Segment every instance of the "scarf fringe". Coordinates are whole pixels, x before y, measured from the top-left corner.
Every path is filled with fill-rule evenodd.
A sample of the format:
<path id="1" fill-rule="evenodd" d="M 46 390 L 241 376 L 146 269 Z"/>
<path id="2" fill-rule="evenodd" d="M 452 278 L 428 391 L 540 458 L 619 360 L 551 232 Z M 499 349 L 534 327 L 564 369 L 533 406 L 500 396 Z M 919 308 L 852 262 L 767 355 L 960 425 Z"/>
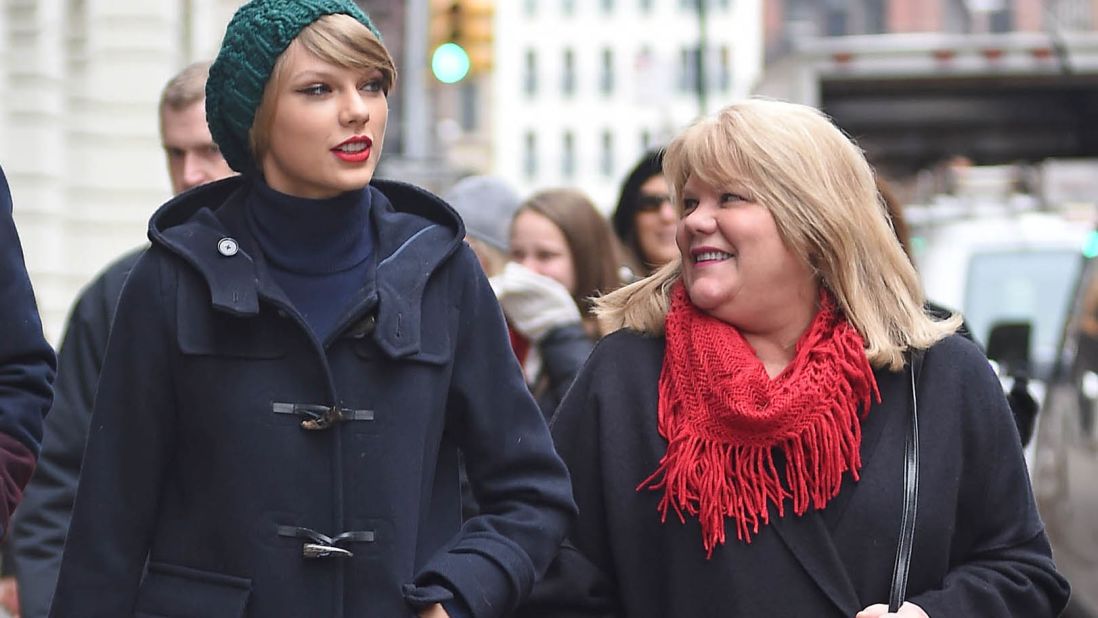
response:
<path id="1" fill-rule="evenodd" d="M 803 414 L 803 420 L 772 440 L 763 442 L 757 436 L 731 435 L 723 439 L 688 421 L 690 410 L 708 406 L 696 390 L 679 388 L 691 374 L 685 355 L 666 359 L 659 390 L 659 432 L 670 442 L 657 470 L 637 486 L 637 490 L 664 490 L 658 506 L 663 523 L 672 509 L 683 524 L 688 516 L 697 518 L 701 526 L 704 548 L 709 559 L 717 545 L 726 542 L 725 517 L 733 519 L 738 540 L 748 543 L 770 519 L 770 504 L 776 508 L 778 517 L 785 515 L 785 502 L 789 500 L 794 513 L 800 517 L 810 508 L 821 509 L 837 494 L 848 471 L 856 481 L 860 467 L 861 419 L 878 390 L 860 338 L 848 323 L 839 323 L 853 333 L 810 342 L 834 344 L 821 351 L 824 363 L 839 374 L 826 376 L 834 390 L 823 413 Z M 785 463 L 783 475 L 775 460 L 775 450 L 780 450 Z"/>

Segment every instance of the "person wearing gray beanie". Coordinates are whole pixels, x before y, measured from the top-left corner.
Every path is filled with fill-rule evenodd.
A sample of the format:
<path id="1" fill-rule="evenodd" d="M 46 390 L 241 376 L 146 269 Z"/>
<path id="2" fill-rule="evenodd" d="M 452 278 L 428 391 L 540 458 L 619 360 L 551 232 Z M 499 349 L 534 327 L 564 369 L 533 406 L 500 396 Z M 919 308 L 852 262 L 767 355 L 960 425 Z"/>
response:
<path id="1" fill-rule="evenodd" d="M 462 219 L 440 198 L 412 185 L 373 178 L 387 129 L 389 91 L 396 84 L 396 67 L 368 16 L 351 0 L 253 0 L 238 8 L 206 83 L 207 122 L 227 161 L 240 175 L 194 188 L 163 205 L 149 223 L 151 246 L 133 266 L 120 297 L 100 379 L 73 513 L 50 615 L 54 618 L 149 616 L 501 618 L 512 614 L 550 564 L 576 511 L 567 471 L 553 447 L 547 425 L 511 352 L 506 324 L 490 283 L 467 244 Z M 462 521 L 461 468 L 483 510 Z"/>
<path id="2" fill-rule="evenodd" d="M 465 224 L 466 238 L 479 258 L 483 269 L 490 276 L 498 275 L 507 260 L 509 247 L 509 231 L 512 218 L 521 205 L 521 198 L 508 182 L 498 177 L 486 175 L 474 175 L 461 179 L 441 196 L 460 215 Z"/>

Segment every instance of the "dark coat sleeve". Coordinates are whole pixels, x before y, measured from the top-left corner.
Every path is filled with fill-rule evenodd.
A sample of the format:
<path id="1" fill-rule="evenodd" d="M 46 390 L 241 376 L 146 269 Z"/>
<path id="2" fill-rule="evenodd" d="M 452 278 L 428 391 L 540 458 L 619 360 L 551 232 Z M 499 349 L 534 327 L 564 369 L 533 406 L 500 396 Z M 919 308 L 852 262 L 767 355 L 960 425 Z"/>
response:
<path id="1" fill-rule="evenodd" d="M 71 523 L 60 568 L 57 586 L 49 616 L 60 618 L 113 618 L 131 616 L 155 523 L 164 471 L 173 454 L 174 404 L 174 337 L 175 280 L 162 254 L 152 250 L 139 260 L 123 288 L 99 383 Z"/>
<path id="2" fill-rule="evenodd" d="M 37 468 L 13 521 L 11 538 L 12 556 L 19 585 L 21 615 L 25 618 L 45 618 L 56 585 L 63 547 L 68 530 L 98 381 L 106 349 L 109 331 L 123 282 L 141 253 L 133 252 L 116 261 L 95 279 L 80 295 L 69 318 L 58 357 L 58 372 L 55 384 L 55 399 L 45 422 L 42 449 Z"/>
<path id="3" fill-rule="evenodd" d="M 459 323 L 447 415 L 465 458 L 465 467 L 481 512 L 466 521 L 459 535 L 444 549 L 430 559 L 416 577 L 416 598 L 430 600 L 432 586 L 440 585 L 458 594 L 477 618 L 506 616 L 527 596 L 535 581 L 547 568 L 575 511 L 567 471 L 555 452 L 547 426 L 524 381 L 523 375 L 511 349 L 503 314 L 469 247 L 463 247 L 452 275 L 463 287 L 458 302 Z"/>
<path id="4" fill-rule="evenodd" d="M 517 614 L 517 618 L 608 618 L 619 615 L 620 609 L 616 606 L 611 551 L 607 543 L 609 532 L 606 526 L 601 455 L 602 417 L 594 384 L 602 358 L 601 345 L 596 347 L 590 362 L 585 366 L 562 401 L 552 422 L 552 435 L 558 451 L 572 473 L 573 494 L 582 517 L 576 520 L 545 576 L 538 582 L 530 598 Z"/>
<path id="5" fill-rule="evenodd" d="M 1034 501 L 1013 418 L 996 375 L 975 347 L 958 345 L 956 338 L 932 349 L 928 355 L 920 390 L 925 392 L 927 384 L 964 384 L 962 388 L 949 391 L 955 394 L 955 406 L 945 406 L 949 412 L 962 415 L 963 452 L 958 464 L 959 486 L 949 570 L 939 584 L 909 599 L 932 616 L 1056 616 L 1066 603 L 1070 591 L 1067 581 L 1056 571 L 1048 541 Z"/>
<path id="6" fill-rule="evenodd" d="M 55 361 L 53 351 L 44 338 L 31 284 L 25 266 L 21 246 L 12 217 L 12 202 L 6 177 L 0 168 L 0 535 L 6 532 L 11 514 L 21 497 L 22 490 L 32 475 L 41 440 L 43 418 L 51 403 Z"/>
<path id="7" fill-rule="evenodd" d="M 548 384 L 546 392 L 538 395 L 538 402 L 546 418 L 551 418 L 589 356 L 594 348 L 594 343 L 587 335 L 582 323 L 578 322 L 553 329 L 538 343 L 539 350 Z"/>

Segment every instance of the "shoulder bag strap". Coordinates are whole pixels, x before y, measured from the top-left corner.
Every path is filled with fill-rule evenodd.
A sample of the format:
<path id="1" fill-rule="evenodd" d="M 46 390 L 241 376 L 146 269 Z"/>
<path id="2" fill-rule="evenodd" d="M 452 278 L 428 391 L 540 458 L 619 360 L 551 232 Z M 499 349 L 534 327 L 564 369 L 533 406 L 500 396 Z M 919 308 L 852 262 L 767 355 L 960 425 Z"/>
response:
<path id="1" fill-rule="evenodd" d="M 897 612 L 905 598 L 911 558 L 917 510 L 918 484 L 919 466 L 917 384 L 923 358 L 923 351 L 913 351 L 910 363 L 912 405 L 910 423 L 910 429 L 905 442 L 904 499 L 900 534 L 890 588 L 889 613 Z"/>

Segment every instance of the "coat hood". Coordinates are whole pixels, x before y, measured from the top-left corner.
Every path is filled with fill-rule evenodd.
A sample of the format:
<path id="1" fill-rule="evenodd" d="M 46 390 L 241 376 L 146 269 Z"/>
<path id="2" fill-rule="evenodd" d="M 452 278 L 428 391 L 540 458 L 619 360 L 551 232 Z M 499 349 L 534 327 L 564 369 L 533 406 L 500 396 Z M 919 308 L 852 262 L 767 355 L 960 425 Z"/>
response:
<path id="1" fill-rule="evenodd" d="M 460 248 L 466 232 L 459 216 L 441 198 L 410 184 L 376 179 L 365 189 L 372 192 L 370 219 L 373 234 L 375 267 L 369 280 L 363 282 L 369 304 L 376 310 L 375 340 L 390 356 L 401 357 L 416 354 L 421 348 L 421 301 L 426 284 L 443 263 Z M 244 199 L 255 182 L 241 175 L 194 188 L 177 196 L 160 207 L 150 220 L 148 235 L 154 247 L 161 247 L 191 265 L 207 283 L 213 308 L 235 315 L 248 316 L 259 313 L 259 298 L 286 299 L 266 274 L 266 264 L 244 215 Z"/>

